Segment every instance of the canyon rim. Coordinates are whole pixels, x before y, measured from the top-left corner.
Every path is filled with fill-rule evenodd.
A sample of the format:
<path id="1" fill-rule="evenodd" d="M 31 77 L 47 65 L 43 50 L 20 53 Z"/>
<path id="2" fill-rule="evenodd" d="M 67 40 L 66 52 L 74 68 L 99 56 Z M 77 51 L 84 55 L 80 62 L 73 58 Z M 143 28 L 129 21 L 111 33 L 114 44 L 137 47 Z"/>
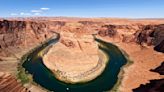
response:
<path id="1" fill-rule="evenodd" d="M 98 51 L 98 43 L 94 39 L 93 35 L 96 35 L 96 38 L 103 40 L 103 41 L 111 43 L 118 47 L 131 63 L 123 67 L 119 73 L 118 77 L 122 76 L 121 77 L 120 82 L 115 84 L 119 87 L 113 86 L 116 87 L 118 92 L 140 92 L 133 89 L 139 88 L 143 88 L 139 85 L 146 85 L 152 81 L 149 80 L 163 80 L 164 76 L 157 71 L 163 72 L 163 67 L 161 66 L 161 69 L 156 70 L 156 72 L 150 71 L 161 65 L 164 59 L 164 43 L 163 45 L 164 37 L 164 19 L 142 19 L 138 20 L 134 19 L 126 19 L 104 18 L 78 18 L 56 17 L 39 17 L 37 18 L 16 18 L 0 19 L 0 79 L 0 91 L 5 92 L 14 92 L 18 91 L 23 92 L 31 91 L 32 92 L 43 92 L 47 91 L 46 89 L 33 80 L 32 74 L 26 72 L 22 65 L 21 61 L 23 56 L 29 54 L 38 47 L 43 46 L 45 42 L 49 40 L 56 33 L 60 34 L 60 38 L 58 42 L 50 47 L 47 53 L 43 58 L 43 64 L 51 71 L 56 70 L 65 71 L 64 76 L 75 77 L 81 74 L 86 75 L 91 74 L 89 78 L 94 76 L 93 80 L 99 76 L 103 71 L 105 67 L 106 55 L 102 54 L 100 55 L 98 54 L 103 53 Z M 162 89 L 163 83 L 159 83 L 162 84 L 156 88 L 158 86 L 152 86 L 157 89 Z M 87 72 L 88 70 L 92 70 L 96 66 L 95 72 Z M 100 56 L 103 57 L 101 61 L 105 61 L 99 63 Z M 78 77 L 82 79 L 85 77 Z M 109 58 L 108 58 L 110 63 L 110 56 Z M 76 82 L 78 80 L 75 78 Z"/>

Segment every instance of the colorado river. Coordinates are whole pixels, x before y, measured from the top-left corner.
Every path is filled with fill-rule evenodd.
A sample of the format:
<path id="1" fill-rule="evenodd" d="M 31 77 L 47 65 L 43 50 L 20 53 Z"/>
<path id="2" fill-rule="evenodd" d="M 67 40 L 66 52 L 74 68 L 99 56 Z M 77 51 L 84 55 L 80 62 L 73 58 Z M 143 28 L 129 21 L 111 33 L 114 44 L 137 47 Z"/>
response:
<path id="1" fill-rule="evenodd" d="M 42 53 L 42 52 L 53 44 L 55 44 L 59 39 L 60 37 L 59 34 L 57 38 L 53 38 L 50 40 L 46 42 L 41 46 L 37 48 L 27 56 L 26 61 L 25 59 L 22 65 L 24 69 L 33 76 L 33 81 L 43 87 L 51 91 L 58 92 L 99 92 L 110 91 L 114 86 L 117 82 L 118 78 L 118 75 L 121 69 L 121 67 L 127 63 L 127 59 L 126 58 L 122 53 L 118 47 L 110 43 L 108 43 L 96 38 L 95 39 L 99 44 L 99 49 L 102 51 L 110 58 L 107 64 L 105 69 L 102 74 L 95 79 L 91 81 L 85 83 L 69 84 L 59 81 L 54 75 L 43 63 L 42 56 L 45 53 Z"/>

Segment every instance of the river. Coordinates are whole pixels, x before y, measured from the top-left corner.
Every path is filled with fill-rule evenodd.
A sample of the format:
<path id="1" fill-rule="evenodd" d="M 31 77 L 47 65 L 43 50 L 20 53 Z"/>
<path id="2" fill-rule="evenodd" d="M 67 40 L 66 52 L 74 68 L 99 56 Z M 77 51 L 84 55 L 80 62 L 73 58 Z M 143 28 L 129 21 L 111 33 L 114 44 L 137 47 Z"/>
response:
<path id="1" fill-rule="evenodd" d="M 110 58 L 107 64 L 105 69 L 102 74 L 95 79 L 91 81 L 85 83 L 69 84 L 59 81 L 49 69 L 43 64 L 42 55 L 39 55 L 40 52 L 44 50 L 55 44 L 59 40 L 60 36 L 59 34 L 57 38 L 53 38 L 50 40 L 46 42 L 41 46 L 35 49 L 32 53 L 28 55 L 25 61 L 23 62 L 22 67 L 26 69 L 25 70 L 33 76 L 33 81 L 41 86 L 46 89 L 56 92 L 99 92 L 110 91 L 116 84 L 118 80 L 118 74 L 120 73 L 121 67 L 123 67 L 127 62 L 128 61 L 121 51 L 118 47 L 112 44 L 96 38 L 95 39 L 100 45 L 99 44 L 99 49 L 102 51 Z M 43 54 L 44 56 L 44 53 Z"/>

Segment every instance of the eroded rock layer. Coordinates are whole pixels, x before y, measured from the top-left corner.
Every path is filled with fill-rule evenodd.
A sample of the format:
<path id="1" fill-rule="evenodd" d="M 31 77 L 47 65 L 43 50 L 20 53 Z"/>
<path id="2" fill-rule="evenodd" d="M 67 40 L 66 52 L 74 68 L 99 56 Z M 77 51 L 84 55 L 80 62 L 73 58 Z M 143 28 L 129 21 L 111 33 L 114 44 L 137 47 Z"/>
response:
<path id="1" fill-rule="evenodd" d="M 92 80 L 101 74 L 105 68 L 107 60 L 106 56 L 102 52 L 98 50 L 98 45 L 94 40 L 93 36 L 91 35 L 83 35 L 80 37 L 77 36 L 77 35 L 70 33 L 61 33 L 61 38 L 59 42 L 53 46 L 47 54 L 43 57 L 43 61 L 46 66 L 53 71 L 57 78 L 62 81 L 69 83 L 73 83 L 86 82 Z"/>
<path id="2" fill-rule="evenodd" d="M 2 73 L 1 71 L 0 76 L 0 92 L 28 92 L 30 91 L 26 88 L 19 82 L 17 80 L 15 77 L 7 73 Z"/>
<path id="3" fill-rule="evenodd" d="M 24 46 L 28 47 L 29 46 L 42 42 L 52 34 L 54 30 L 59 31 L 66 31 L 78 33 L 98 33 L 100 36 L 105 37 L 107 36 L 112 37 L 117 36 L 116 38 L 120 37 L 119 38 L 124 42 L 136 42 L 140 44 L 146 43 L 147 44 L 156 46 L 155 50 L 162 52 L 163 52 L 163 46 L 164 34 L 163 36 L 164 29 L 164 25 L 162 24 L 147 25 L 141 24 L 128 24 L 124 25 L 120 24 L 113 24 L 105 23 L 102 21 L 98 22 L 92 21 L 79 21 L 75 22 L 61 21 L 31 21 L 19 20 L 21 21 L 15 20 L 4 20 L 0 21 L 0 45 L 1 55 L 6 54 L 2 52 L 7 48 L 14 47 L 21 48 Z"/>
<path id="4" fill-rule="evenodd" d="M 76 38 L 82 39 L 93 34 L 97 34 L 97 36 L 103 39 L 108 42 L 111 42 L 118 46 L 125 51 L 126 51 L 130 58 L 134 63 L 126 69 L 124 69 L 124 77 L 122 82 L 120 88 L 119 87 L 120 92 L 132 92 L 132 89 L 138 88 L 141 84 L 145 84 L 149 82 L 149 80 L 156 79 L 160 79 L 164 77 L 154 72 L 150 72 L 149 70 L 154 69 L 162 63 L 164 59 L 163 55 L 164 49 L 164 20 L 137 20 L 119 19 L 97 18 L 93 19 L 87 18 L 15 18 L 10 19 L 0 19 L 0 71 L 12 73 L 18 70 L 16 67 L 19 62 L 20 58 L 31 49 L 35 47 L 49 38 L 56 32 L 62 34 L 66 33 L 70 36 L 72 34 L 77 36 Z M 73 41 L 67 38 L 62 38 L 59 43 L 70 49 L 76 48 L 87 53 L 92 50 L 88 47 L 83 46 L 83 44 L 91 44 L 84 41 L 83 42 Z"/>

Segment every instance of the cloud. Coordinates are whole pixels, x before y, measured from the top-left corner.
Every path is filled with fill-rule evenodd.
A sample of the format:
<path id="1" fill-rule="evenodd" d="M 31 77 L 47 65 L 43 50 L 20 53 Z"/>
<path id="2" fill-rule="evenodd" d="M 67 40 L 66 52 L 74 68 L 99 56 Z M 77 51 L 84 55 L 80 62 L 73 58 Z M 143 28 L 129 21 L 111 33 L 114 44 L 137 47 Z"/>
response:
<path id="1" fill-rule="evenodd" d="M 39 13 L 34 13 L 35 16 L 36 14 L 36 16 L 41 14 Z"/>
<path id="2" fill-rule="evenodd" d="M 39 8 L 42 10 L 50 10 L 50 8 Z"/>
<path id="3" fill-rule="evenodd" d="M 39 13 L 43 11 L 39 10 L 31 10 L 31 12 L 35 13 Z"/>
<path id="4" fill-rule="evenodd" d="M 9 15 L 14 16 L 19 15 L 16 13 L 12 13 Z"/>
<path id="5" fill-rule="evenodd" d="M 24 16 L 28 16 L 32 14 L 28 13 L 21 12 L 20 15 Z"/>
<path id="6" fill-rule="evenodd" d="M 43 7 L 45 8 L 35 9 L 37 10 L 32 10 L 28 12 L 24 12 L 14 13 L 9 14 L 12 16 L 34 16 L 32 15 L 37 16 L 43 14 L 45 14 L 43 13 L 47 11 L 51 9 L 49 8 Z"/>
<path id="7" fill-rule="evenodd" d="M 20 15 L 24 15 L 24 12 L 21 12 Z"/>

